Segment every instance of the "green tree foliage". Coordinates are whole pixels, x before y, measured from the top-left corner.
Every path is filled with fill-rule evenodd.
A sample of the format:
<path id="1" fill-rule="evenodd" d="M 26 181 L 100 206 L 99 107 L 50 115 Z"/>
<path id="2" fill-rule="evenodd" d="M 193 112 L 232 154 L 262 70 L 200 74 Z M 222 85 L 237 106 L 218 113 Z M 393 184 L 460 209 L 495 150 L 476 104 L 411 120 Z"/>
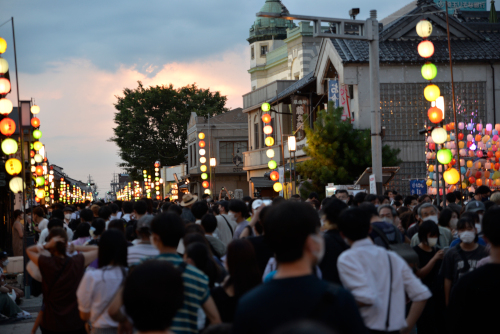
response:
<path id="1" fill-rule="evenodd" d="M 135 179 L 139 178 L 138 170 L 148 169 L 151 173 L 155 161 L 159 160 L 162 165 L 175 165 L 185 161 L 187 133 L 187 125 L 192 111 L 196 112 L 198 116 L 213 116 L 227 111 L 225 104 L 227 100 L 227 96 L 221 96 L 219 92 L 212 92 L 208 89 L 201 89 L 194 84 L 175 89 L 172 84 L 168 86 L 160 86 L 144 88 L 141 82 L 137 82 L 139 86 L 135 89 L 124 88 L 122 96 L 116 96 L 117 100 L 115 107 L 118 111 L 115 115 L 114 120 L 117 125 L 114 129 L 114 136 L 109 140 L 116 143 L 119 148 L 119 156 L 124 162 L 118 165 L 126 170 Z"/>
<path id="2" fill-rule="evenodd" d="M 315 191 L 319 194 L 324 193 L 324 188 L 328 183 L 341 184 L 353 184 L 358 177 L 364 172 L 366 168 L 372 166 L 370 130 L 360 130 L 354 129 L 350 121 L 341 121 L 342 108 L 333 109 L 333 105 L 330 101 L 327 111 L 320 111 L 312 129 L 306 125 L 305 131 L 308 145 L 303 150 L 311 159 L 298 164 L 297 171 L 303 178 L 311 180 L 310 184 L 302 184 L 301 191 L 306 192 Z M 398 166 L 402 161 L 398 159 L 399 149 L 392 149 L 387 145 L 383 145 L 382 155 L 383 166 Z"/>

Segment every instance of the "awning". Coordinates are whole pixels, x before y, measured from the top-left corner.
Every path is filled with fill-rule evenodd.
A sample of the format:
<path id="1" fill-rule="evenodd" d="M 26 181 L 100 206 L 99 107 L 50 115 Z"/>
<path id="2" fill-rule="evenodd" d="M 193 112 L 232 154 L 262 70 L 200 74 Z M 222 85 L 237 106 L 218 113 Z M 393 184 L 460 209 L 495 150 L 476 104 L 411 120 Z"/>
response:
<path id="1" fill-rule="evenodd" d="M 390 182 L 398 171 L 399 171 L 400 167 L 382 167 L 382 181 L 383 185 L 385 185 Z M 362 174 L 359 178 L 355 183 L 355 185 L 365 186 L 369 186 L 370 182 L 369 181 L 369 177 L 372 173 L 372 168 L 368 167 Z"/>
<path id="2" fill-rule="evenodd" d="M 268 101 L 268 103 L 272 103 L 276 101 L 280 100 L 288 96 L 293 94 L 298 90 L 302 89 L 303 88 L 312 82 L 316 79 L 314 76 L 314 71 L 312 71 L 306 75 L 301 79 L 296 82 L 281 92 L 275 97 Z"/>
<path id="3" fill-rule="evenodd" d="M 253 177 L 249 180 L 254 184 L 254 188 L 272 188 L 275 182 L 271 180 L 269 180 L 264 177 Z"/>

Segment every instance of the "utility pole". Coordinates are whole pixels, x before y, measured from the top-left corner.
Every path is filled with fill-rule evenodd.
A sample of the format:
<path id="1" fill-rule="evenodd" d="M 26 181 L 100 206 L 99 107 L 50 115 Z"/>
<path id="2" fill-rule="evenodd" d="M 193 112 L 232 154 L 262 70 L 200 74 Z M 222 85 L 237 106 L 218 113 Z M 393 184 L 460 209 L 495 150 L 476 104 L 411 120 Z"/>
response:
<path id="1" fill-rule="evenodd" d="M 369 60 L 370 86 L 371 93 L 370 97 L 371 117 L 372 168 L 372 171 L 375 176 L 377 192 L 378 196 L 382 194 L 382 187 L 383 183 L 382 174 L 382 146 L 381 135 L 382 131 L 380 113 L 380 93 L 379 70 L 379 24 L 377 18 L 377 10 L 370 10 L 370 18 L 364 21 L 360 20 L 345 19 L 298 15 L 292 15 L 283 7 L 282 13 L 260 12 L 256 14 L 257 17 L 278 18 L 288 20 L 313 21 L 313 38 L 332 38 L 352 40 L 363 40 L 369 42 Z M 359 35 L 345 34 L 345 25 L 353 25 L 359 27 Z M 336 27 L 335 32 L 327 27 L 322 27 L 322 22 L 328 23 Z"/>

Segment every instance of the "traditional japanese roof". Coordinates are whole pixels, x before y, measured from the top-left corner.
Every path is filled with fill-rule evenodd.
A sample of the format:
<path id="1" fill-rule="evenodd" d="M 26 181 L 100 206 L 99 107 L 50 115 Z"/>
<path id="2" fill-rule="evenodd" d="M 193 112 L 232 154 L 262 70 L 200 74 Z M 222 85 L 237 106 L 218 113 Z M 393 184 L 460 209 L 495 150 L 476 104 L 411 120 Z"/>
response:
<path id="1" fill-rule="evenodd" d="M 286 97 L 305 87 L 316 79 L 314 76 L 314 71 L 311 71 L 301 79 L 297 81 L 287 88 L 281 92 L 275 97 L 268 101 L 269 103 L 273 103 L 276 101 Z"/>

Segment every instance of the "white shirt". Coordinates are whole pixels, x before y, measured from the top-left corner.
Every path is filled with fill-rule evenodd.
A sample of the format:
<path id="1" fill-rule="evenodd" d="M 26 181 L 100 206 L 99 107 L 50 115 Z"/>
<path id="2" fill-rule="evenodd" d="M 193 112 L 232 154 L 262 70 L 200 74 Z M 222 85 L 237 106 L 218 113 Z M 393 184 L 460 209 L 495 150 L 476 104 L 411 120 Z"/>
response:
<path id="1" fill-rule="evenodd" d="M 108 266 L 107 267 L 86 271 L 80 283 L 76 293 L 78 302 L 79 311 L 86 313 L 90 313 L 90 321 L 93 327 L 102 328 L 118 327 L 118 323 L 112 320 L 108 313 L 108 309 L 111 301 L 114 297 L 122 282 L 123 276 L 121 268 Z"/>
<path id="2" fill-rule="evenodd" d="M 226 214 L 221 214 L 216 216 L 217 222 L 217 227 L 213 234 L 215 236 L 221 240 L 226 246 L 233 240 L 233 236 L 236 229 L 237 223 L 233 220 Z M 228 226 L 228 222 L 231 227 Z"/>
<path id="3" fill-rule="evenodd" d="M 42 219 L 42 220 L 38 225 L 38 229 L 41 231 L 46 228 L 49 221 L 46 219 Z"/>
<path id="4" fill-rule="evenodd" d="M 41 231 L 39 239 L 37 244 L 42 246 L 45 245 L 46 241 L 45 241 L 49 234 L 49 229 L 46 227 Z M 73 241 L 73 237 L 74 233 L 73 232 L 68 226 L 65 222 L 64 224 L 64 228 L 66 231 L 68 238 L 68 242 L 69 242 Z"/>
<path id="5" fill-rule="evenodd" d="M 406 327 L 405 310 L 406 301 L 405 294 L 414 302 L 425 300 L 431 297 L 431 292 L 414 274 L 403 258 L 396 254 L 374 244 L 370 239 L 366 238 L 353 243 L 350 249 L 346 250 L 339 256 L 337 265 L 341 282 L 345 288 L 351 291 L 357 301 L 371 306 L 360 307 L 360 312 L 367 327 L 373 330 L 385 331 L 389 296 L 390 273 L 389 268 L 389 256 L 391 261 L 392 271 L 392 287 L 390 319 L 388 331 L 398 331 Z"/>
<path id="6" fill-rule="evenodd" d="M 131 219 L 131 214 L 124 214 L 122 218 L 123 219 L 127 222 L 129 222 Z"/>
<path id="7" fill-rule="evenodd" d="M 158 249 L 153 246 L 155 245 L 149 244 L 144 244 L 140 243 L 133 246 L 127 248 L 128 253 L 127 260 L 129 266 L 131 266 L 137 263 L 141 260 L 145 258 L 151 257 L 159 255 L 159 253 Z"/>

